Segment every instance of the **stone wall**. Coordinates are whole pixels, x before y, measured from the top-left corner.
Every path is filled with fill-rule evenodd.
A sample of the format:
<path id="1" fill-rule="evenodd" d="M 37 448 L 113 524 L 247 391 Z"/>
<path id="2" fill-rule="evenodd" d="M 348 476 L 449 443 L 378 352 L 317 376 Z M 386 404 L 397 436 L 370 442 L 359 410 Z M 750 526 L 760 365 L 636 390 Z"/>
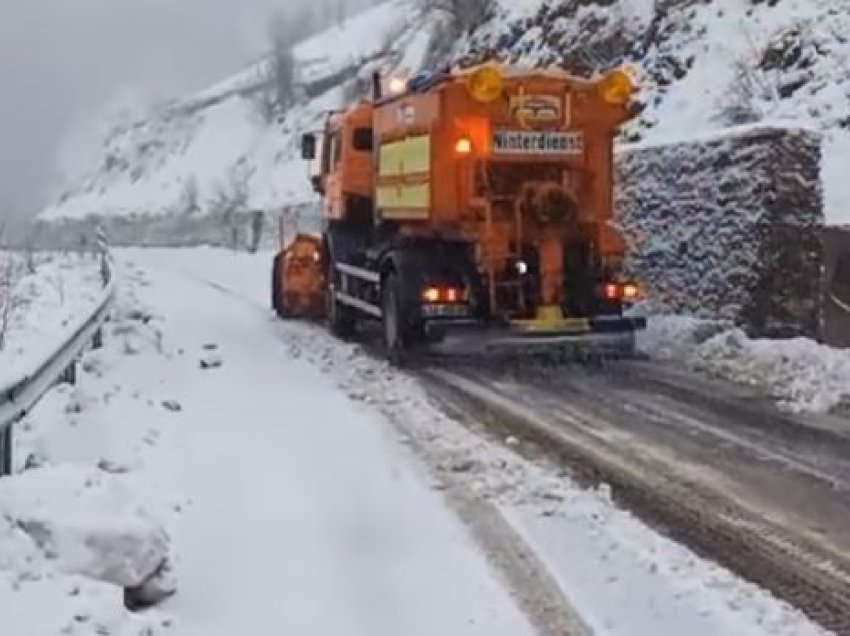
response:
<path id="1" fill-rule="evenodd" d="M 819 135 L 809 130 L 767 126 L 731 128 L 719 136 L 676 143 L 627 147 L 618 152 L 616 164 L 617 186 L 615 195 L 618 220 L 632 249 L 627 267 L 645 284 L 652 303 L 662 309 L 733 321 L 754 336 L 821 336 L 824 202 L 820 177 L 821 148 Z"/>

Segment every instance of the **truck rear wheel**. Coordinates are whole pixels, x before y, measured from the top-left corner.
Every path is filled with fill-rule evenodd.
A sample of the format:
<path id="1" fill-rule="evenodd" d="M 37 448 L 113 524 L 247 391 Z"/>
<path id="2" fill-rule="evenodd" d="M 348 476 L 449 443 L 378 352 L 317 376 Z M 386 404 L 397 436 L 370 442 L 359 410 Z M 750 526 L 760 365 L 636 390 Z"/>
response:
<path id="1" fill-rule="evenodd" d="M 389 360 L 395 364 L 402 364 L 409 345 L 409 335 L 404 317 L 404 310 L 400 285 L 400 278 L 397 273 L 391 272 L 385 278 L 382 287 L 382 325 L 384 349 Z"/>

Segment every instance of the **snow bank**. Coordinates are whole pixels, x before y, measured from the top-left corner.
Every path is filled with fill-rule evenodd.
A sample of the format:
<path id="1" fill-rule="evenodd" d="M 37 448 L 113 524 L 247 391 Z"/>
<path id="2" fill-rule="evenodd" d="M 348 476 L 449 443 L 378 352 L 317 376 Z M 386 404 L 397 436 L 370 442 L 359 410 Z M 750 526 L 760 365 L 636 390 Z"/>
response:
<path id="1" fill-rule="evenodd" d="M 14 285 L 11 295 L 14 304 L 5 336 L 5 345 L 0 351 L 0 388 L 21 378 L 36 368 L 70 336 L 82 320 L 88 317 L 103 297 L 100 263 L 97 257 L 72 254 L 33 254 L 34 273 L 28 273 L 23 253 L 0 253 L 0 276 L 7 266 L 12 268 Z M 0 288 L 0 296 L 5 292 Z M 6 301 L 0 300 L 0 306 Z"/>
<path id="2" fill-rule="evenodd" d="M 154 609 L 134 616 L 125 607 L 150 607 L 174 593 L 177 587 L 170 534 L 173 517 L 184 503 L 172 483 L 156 480 L 150 466 L 165 423 L 173 423 L 175 416 L 159 405 L 166 396 L 150 395 L 151 386 L 161 383 L 156 364 L 164 357 L 157 317 L 135 299 L 132 286 L 141 284 L 132 268 L 122 270 L 116 313 L 104 328 L 104 348 L 86 353 L 79 367 L 77 386 L 58 385 L 15 427 L 15 464 L 20 473 L 0 480 L 0 632 L 16 636 L 55 636 L 59 634 L 108 634 L 120 636 L 151 636 L 174 632 L 173 618 Z M 46 315 L 38 321 L 50 324 Z M 77 290 L 67 289 L 70 298 Z"/>
<path id="3" fill-rule="evenodd" d="M 639 348 L 654 358 L 675 360 L 697 370 L 735 382 L 756 386 L 766 390 L 784 408 L 794 411 L 826 412 L 850 399 L 850 350 L 832 348 L 804 338 L 786 339 L 752 339 L 740 330 L 719 323 L 686 316 L 655 315 L 649 318 L 647 331 L 639 336 Z"/>

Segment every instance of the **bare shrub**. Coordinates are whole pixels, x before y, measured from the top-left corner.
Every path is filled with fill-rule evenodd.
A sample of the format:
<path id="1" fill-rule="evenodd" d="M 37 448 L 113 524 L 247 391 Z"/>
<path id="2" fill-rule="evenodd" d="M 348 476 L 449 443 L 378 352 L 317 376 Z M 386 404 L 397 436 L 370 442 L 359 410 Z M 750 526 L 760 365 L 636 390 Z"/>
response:
<path id="1" fill-rule="evenodd" d="M 17 313 L 27 304 L 27 300 L 18 292 L 19 283 L 24 274 L 24 265 L 12 252 L 0 254 L 0 352 L 5 348 L 8 332 L 12 322 Z M 5 226 L 0 223 L 0 242 L 5 232 Z"/>

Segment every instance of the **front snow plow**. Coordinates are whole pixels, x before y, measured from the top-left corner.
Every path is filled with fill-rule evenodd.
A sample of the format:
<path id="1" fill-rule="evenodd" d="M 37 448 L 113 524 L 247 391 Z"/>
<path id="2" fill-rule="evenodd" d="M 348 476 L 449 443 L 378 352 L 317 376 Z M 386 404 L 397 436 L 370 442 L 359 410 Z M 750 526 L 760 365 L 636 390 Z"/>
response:
<path id="1" fill-rule="evenodd" d="M 272 268 L 272 286 L 271 301 L 272 307 L 280 318 L 303 318 L 315 320 L 323 319 L 325 312 L 325 298 L 324 281 L 321 266 L 321 238 L 312 235 L 300 233 L 296 235 L 292 241 L 275 257 Z"/>

